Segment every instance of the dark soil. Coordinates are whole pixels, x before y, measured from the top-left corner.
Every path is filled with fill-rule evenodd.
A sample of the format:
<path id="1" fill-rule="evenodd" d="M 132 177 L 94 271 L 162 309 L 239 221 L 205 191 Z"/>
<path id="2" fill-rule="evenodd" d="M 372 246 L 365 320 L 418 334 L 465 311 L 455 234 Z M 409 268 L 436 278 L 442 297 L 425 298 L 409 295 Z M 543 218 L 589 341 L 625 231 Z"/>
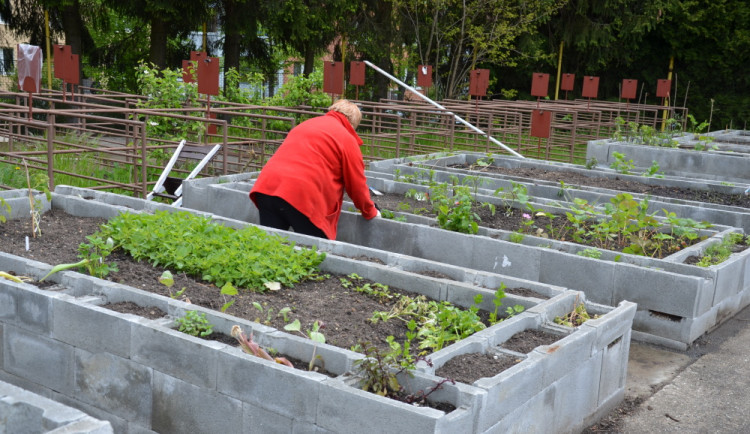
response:
<path id="1" fill-rule="evenodd" d="M 452 378 L 457 381 L 472 384 L 478 379 L 486 377 L 492 377 L 522 361 L 523 357 L 515 355 L 500 353 L 496 354 L 470 353 L 455 357 L 436 370 L 436 374 L 443 377 Z M 502 348 L 519 353 L 527 354 L 538 346 L 549 345 L 559 340 L 561 336 L 540 330 L 529 329 L 515 334 L 505 342 L 501 344 Z"/>

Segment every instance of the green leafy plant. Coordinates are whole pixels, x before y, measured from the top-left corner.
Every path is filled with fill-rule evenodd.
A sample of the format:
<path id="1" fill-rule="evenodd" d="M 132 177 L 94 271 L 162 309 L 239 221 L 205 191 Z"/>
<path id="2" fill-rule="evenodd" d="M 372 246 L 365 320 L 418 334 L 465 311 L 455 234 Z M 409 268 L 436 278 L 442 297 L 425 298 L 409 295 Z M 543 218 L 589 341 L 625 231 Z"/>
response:
<path id="1" fill-rule="evenodd" d="M 10 214 L 12 209 L 11 208 L 10 204 L 8 204 L 1 196 L 0 199 L 0 208 L 1 206 L 5 210 L 7 214 Z M 4 223 L 7 221 L 5 215 L 1 213 L 0 214 L 0 223 Z"/>
<path id="2" fill-rule="evenodd" d="M 416 359 L 404 358 L 404 351 L 391 335 L 387 340 L 390 345 L 390 350 L 384 351 L 368 343 L 363 343 L 359 345 L 366 357 L 353 362 L 358 374 L 362 378 L 358 386 L 363 390 L 411 404 L 424 405 L 429 395 L 447 383 L 456 384 L 453 379 L 442 379 L 438 381 L 426 391 L 420 390 L 413 393 L 406 393 L 405 389 L 399 380 L 399 376 L 404 375 L 410 376 L 418 361 L 423 361 L 432 367 L 432 362 L 424 357 L 419 355 Z"/>
<path id="3" fill-rule="evenodd" d="M 158 281 L 167 287 L 171 298 L 176 299 L 182 296 L 186 290 L 186 287 L 184 287 L 180 290 L 173 294 L 171 288 L 174 284 L 174 279 L 173 275 L 169 270 L 165 270 L 159 278 Z"/>
<path id="4" fill-rule="evenodd" d="M 179 327 L 178 331 L 197 337 L 205 337 L 211 334 L 213 330 L 213 325 L 208 320 L 205 313 L 199 313 L 196 311 L 186 311 L 184 316 L 174 319 Z"/>
<path id="5" fill-rule="evenodd" d="M 577 251 L 577 255 L 595 259 L 600 259 L 602 255 L 601 251 L 595 248 L 587 248 L 583 250 L 578 252 Z"/>
<path id="6" fill-rule="evenodd" d="M 561 317 L 555 317 L 554 322 L 557 324 L 562 325 L 568 327 L 577 327 L 581 325 L 588 320 L 592 318 L 588 312 L 587 312 L 585 304 L 577 301 L 572 311 Z M 597 318 L 596 314 L 593 319 Z"/>
<path id="7" fill-rule="evenodd" d="M 613 155 L 615 159 L 610 165 L 610 167 L 619 173 L 624 174 L 630 174 L 635 167 L 632 159 L 626 160 L 625 154 L 617 152 L 614 152 Z"/>
<path id="8" fill-rule="evenodd" d="M 105 240 L 95 234 L 86 237 L 89 243 L 82 243 L 79 247 L 79 258 L 83 259 L 76 263 L 59 264 L 52 268 L 39 282 L 43 281 L 53 274 L 62 271 L 74 268 L 81 268 L 86 270 L 88 274 L 95 277 L 104 278 L 110 273 L 118 270 L 116 263 L 109 264 L 104 261 L 113 251 L 117 247 L 110 236 Z"/>
<path id="9" fill-rule="evenodd" d="M 113 238 L 118 245 L 136 260 L 145 260 L 155 266 L 160 266 L 199 277 L 222 288 L 229 281 L 236 287 L 263 292 L 277 286 L 290 286 L 302 280 L 315 278 L 318 274 L 318 266 L 326 256 L 314 249 L 297 248 L 279 236 L 271 235 L 256 227 L 248 226 L 238 230 L 212 222 L 209 218 L 182 211 L 172 213 L 158 211 L 153 214 L 120 214 L 102 226 L 96 236 Z"/>
<path id="10" fill-rule="evenodd" d="M 747 237 L 740 233 L 731 233 L 724 237 L 721 242 L 712 244 L 706 248 L 696 265 L 702 267 L 707 267 L 719 264 L 727 260 L 734 251 L 737 245 L 746 245 L 750 243 L 750 238 Z"/>
<path id="11" fill-rule="evenodd" d="M 320 330 L 324 328 L 325 324 L 321 321 L 315 321 L 310 329 L 308 329 L 304 334 L 301 330 L 301 322 L 296 318 L 293 322 L 284 326 L 284 330 L 297 332 L 304 336 L 308 337 L 310 339 L 315 343 L 311 359 L 308 366 L 308 370 L 312 371 L 314 368 L 316 360 L 320 360 L 322 364 L 322 368 L 325 369 L 325 364 L 322 356 L 316 355 L 317 345 L 320 344 L 324 344 L 326 341 L 324 334 Z"/>
<path id="12" fill-rule="evenodd" d="M 462 233 L 475 234 L 478 232 L 478 222 L 480 218 L 477 213 L 473 211 L 474 200 L 470 193 L 469 187 L 465 186 L 453 185 L 453 195 L 448 194 L 448 184 L 443 183 L 432 187 L 430 194 L 430 199 L 432 203 L 433 209 L 437 214 L 437 221 L 439 226 L 444 229 Z"/>
<path id="13" fill-rule="evenodd" d="M 586 162 L 584 167 L 589 170 L 593 169 L 594 168 L 598 165 L 598 160 L 594 157 L 591 158 L 586 161 Z"/>
<path id="14" fill-rule="evenodd" d="M 524 239 L 526 235 L 524 233 L 520 232 L 513 232 L 509 234 L 509 241 L 513 242 L 514 243 L 521 243 Z"/>
<path id="15" fill-rule="evenodd" d="M 657 161 L 653 160 L 652 164 L 648 170 L 642 174 L 643 176 L 650 177 L 663 178 L 663 175 L 659 174 L 660 167 Z"/>

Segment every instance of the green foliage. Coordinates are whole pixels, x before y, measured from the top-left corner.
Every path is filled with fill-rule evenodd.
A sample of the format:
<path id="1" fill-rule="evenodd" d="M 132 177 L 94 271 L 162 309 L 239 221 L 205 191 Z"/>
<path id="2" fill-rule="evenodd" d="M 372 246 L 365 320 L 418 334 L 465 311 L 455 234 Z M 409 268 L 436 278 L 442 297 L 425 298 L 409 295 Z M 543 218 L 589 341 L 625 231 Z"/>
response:
<path id="1" fill-rule="evenodd" d="M 186 311 L 184 317 L 174 319 L 179 327 L 178 331 L 197 337 L 205 337 L 211 334 L 213 329 L 213 325 L 208 320 L 205 313 L 199 313 L 196 311 Z"/>
<path id="2" fill-rule="evenodd" d="M 323 361 L 322 357 L 316 354 L 317 344 L 324 344 L 326 341 L 324 334 L 320 330 L 324 328 L 325 324 L 321 321 L 315 321 L 310 329 L 308 329 L 304 334 L 301 330 L 301 322 L 296 318 L 293 322 L 284 326 L 284 330 L 297 332 L 307 337 L 316 344 L 313 348 L 312 356 L 308 366 L 308 370 L 312 371 L 316 360 L 320 360 Z"/>
<path id="3" fill-rule="evenodd" d="M 594 248 L 587 248 L 583 250 L 578 252 L 577 251 L 577 255 L 590 258 L 596 259 L 600 259 L 602 254 L 603 253 L 599 250 Z"/>
<path id="4" fill-rule="evenodd" d="M 643 176 L 650 177 L 663 178 L 663 176 L 658 173 L 660 169 L 658 162 L 654 160 L 651 166 L 647 171 L 642 174 Z"/>
<path id="5" fill-rule="evenodd" d="M 433 206 L 433 210 L 437 213 L 437 221 L 439 226 L 444 229 L 469 234 L 476 234 L 478 231 L 478 222 L 480 219 L 477 213 L 473 211 L 474 199 L 468 186 L 453 185 L 452 190 L 452 195 L 448 193 L 449 185 L 444 183 L 433 186 L 430 191 L 430 200 Z"/>
<path id="6" fill-rule="evenodd" d="M 624 174 L 630 174 L 634 167 L 635 167 L 632 159 L 628 160 L 624 159 L 627 157 L 623 154 L 618 152 L 614 152 L 613 155 L 615 159 L 610 165 L 610 167 L 619 173 Z"/>
<path id="7" fill-rule="evenodd" d="M 560 317 L 556 317 L 554 320 L 555 323 L 561 325 L 568 327 L 577 327 L 581 325 L 588 320 L 592 319 L 590 315 L 587 311 L 584 303 L 576 303 L 576 304 L 572 311 L 565 315 Z M 594 319 L 598 317 L 595 315 Z"/>
<path id="8" fill-rule="evenodd" d="M 53 267 L 39 282 L 43 281 L 51 275 L 58 272 L 74 268 L 78 268 L 85 269 L 89 275 L 96 277 L 103 278 L 107 276 L 110 272 L 118 271 L 117 264 L 109 264 L 104 261 L 117 246 L 111 238 L 107 238 L 106 241 L 101 237 L 94 234 L 86 237 L 88 244 L 82 243 L 79 247 L 79 253 L 78 257 L 83 259 L 76 263 L 59 264 Z"/>
<path id="9" fill-rule="evenodd" d="M 734 251 L 735 247 L 739 244 L 746 245 L 750 244 L 750 238 L 746 237 L 740 233 L 731 233 L 724 237 L 721 242 L 712 244 L 706 248 L 696 265 L 702 267 L 707 267 L 719 264 L 727 260 Z"/>
<path id="10" fill-rule="evenodd" d="M 1 196 L 0 198 L 0 207 L 5 210 L 5 213 L 10 214 L 11 212 L 11 207 Z M 8 220 L 6 220 L 6 216 L 4 214 L 0 214 L 0 223 L 4 223 Z"/>
<path id="11" fill-rule="evenodd" d="M 419 349 L 436 351 L 450 343 L 464 338 L 486 327 L 481 321 L 478 315 L 478 309 L 475 305 L 468 309 L 462 309 L 446 301 L 440 302 L 428 299 L 424 296 L 410 296 L 393 292 L 389 290 L 388 286 L 377 283 L 372 284 L 366 283 L 358 285 L 361 278 L 353 274 L 341 279 L 343 286 L 376 298 L 387 299 L 396 302 L 390 311 L 378 311 L 373 313 L 371 319 L 373 323 L 398 319 L 404 322 L 413 334 L 407 335 L 408 341 L 416 339 Z"/>
<path id="12" fill-rule="evenodd" d="M 200 107 L 198 100 L 198 90 L 196 82 L 188 83 L 182 81 L 182 69 L 158 69 L 154 66 L 142 63 L 137 66 L 137 81 L 140 93 L 147 98 L 138 101 L 137 107 L 147 109 L 174 109 L 172 113 L 181 114 L 179 109 L 189 107 Z M 189 120 L 163 116 L 150 116 L 146 124 L 147 133 L 149 137 L 170 139 L 177 140 L 190 137 L 198 142 L 205 131 L 206 123 L 196 120 Z"/>
<path id="13" fill-rule="evenodd" d="M 330 95 L 323 92 L 323 71 L 321 69 L 315 71 L 308 76 L 298 75 L 291 77 L 273 97 L 268 100 L 267 104 L 271 106 L 283 106 L 287 107 L 306 106 L 321 108 L 328 107 L 332 102 Z"/>
<path id="14" fill-rule="evenodd" d="M 283 238 L 268 234 L 258 228 L 250 226 L 237 230 L 211 222 L 209 218 L 181 211 L 172 213 L 158 211 L 153 214 L 121 214 L 102 226 L 97 236 L 110 237 L 136 260 L 146 260 L 155 266 L 160 266 L 193 275 L 221 287 L 230 282 L 236 286 L 262 292 L 268 289 L 265 283 L 276 282 L 287 287 L 317 275 L 318 266 L 326 256 L 314 249 L 298 249 L 292 244 L 286 244 Z"/>

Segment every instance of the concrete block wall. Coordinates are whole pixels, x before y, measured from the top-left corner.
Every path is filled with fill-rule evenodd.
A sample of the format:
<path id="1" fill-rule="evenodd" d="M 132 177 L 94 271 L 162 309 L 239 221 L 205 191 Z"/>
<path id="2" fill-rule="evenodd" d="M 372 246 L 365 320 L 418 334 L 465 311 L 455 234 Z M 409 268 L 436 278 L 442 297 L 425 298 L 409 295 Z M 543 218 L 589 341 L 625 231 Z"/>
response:
<path id="1" fill-rule="evenodd" d="M 80 411 L 5 382 L 0 381 L 0 433 L 17 434 L 50 432 L 61 433 L 99 434 L 108 434 L 113 432 L 111 424 L 107 421 L 98 420 Z"/>
<path id="2" fill-rule="evenodd" d="M 7 219 L 28 218 L 30 214 L 31 207 L 28 190 L 4 190 L 0 192 L 0 198 L 2 198 L 6 205 L 0 204 L 0 215 Z M 51 204 L 43 193 L 35 191 L 32 194 L 33 200 L 39 203 L 39 211 L 43 213 L 50 209 Z M 6 208 L 10 206 L 10 211 Z"/>
<path id="3" fill-rule="evenodd" d="M 586 159 L 596 158 L 599 164 L 608 166 L 615 160 L 614 153 L 618 152 L 625 155 L 628 160 L 632 159 L 635 166 L 639 168 L 649 168 L 654 160 L 659 164 L 661 172 L 672 175 L 694 177 L 699 173 L 702 178 L 718 181 L 748 183 L 749 177 L 747 168 L 750 164 L 750 154 L 744 153 L 720 152 L 710 152 L 630 144 L 608 140 L 597 140 L 588 143 Z"/>
<path id="4" fill-rule="evenodd" d="M 259 426 L 290 432 L 349 432 L 353 429 L 365 432 L 403 432 L 404 427 L 417 432 L 484 432 L 483 426 L 493 425 L 489 413 L 496 403 L 487 401 L 487 391 L 474 385 L 444 385 L 435 398 L 453 403 L 458 409 L 448 414 L 427 408 L 418 408 L 363 392 L 353 387 L 347 373 L 360 355 L 324 344 L 318 348 L 337 378 L 291 369 L 246 355 L 236 348 L 188 336 L 171 329 L 170 321 L 146 319 L 110 311 L 98 306 L 106 301 L 131 301 L 164 309 L 174 318 L 190 308 L 205 311 L 216 330 L 227 333 L 233 324 L 240 323 L 246 332 L 252 331 L 261 345 L 270 345 L 295 358 L 309 358 L 313 345 L 310 341 L 256 324 L 121 285 L 68 271 L 52 276 L 64 291 L 45 291 L 28 284 L 0 281 L 0 379 L 42 393 L 111 422 L 115 432 L 251 432 Z M 472 299 L 471 289 L 484 290 L 470 283 L 435 278 L 425 285 L 416 284 L 425 277 L 391 266 L 329 255 L 324 264 L 370 275 L 380 282 L 399 282 L 413 285 L 431 296 L 453 297 L 459 301 Z M 5 254 L 0 255 L 0 268 L 41 278 L 52 266 Z M 591 414 L 553 416 L 544 427 L 547 431 L 576 431 Z M 52 205 L 82 213 L 95 212 L 80 209 L 82 198 L 56 195 Z M 528 309 L 536 320 L 560 314 L 558 309 L 531 302 Z M 435 383 L 436 376 L 419 371 L 409 382 L 417 391 Z M 605 306 L 602 322 L 618 321 L 628 331 L 632 320 Z M 581 293 L 550 287 L 544 289 L 558 298 L 584 297 Z M 416 258 L 411 264 L 404 255 L 387 254 L 406 266 L 423 267 L 430 265 Z M 597 374 L 581 393 L 589 394 L 602 388 Z M 614 372 L 626 369 L 627 354 L 624 359 L 610 358 L 618 367 L 607 367 Z M 510 321 L 491 327 L 500 335 L 515 323 Z M 600 412 L 604 409 L 581 406 L 566 411 Z M 399 419 L 397 424 L 383 426 L 383 417 Z M 470 272 L 468 279 L 484 279 L 482 273 Z M 582 364 L 588 368 L 601 364 L 597 362 Z M 585 330 L 578 328 L 571 336 Z"/>

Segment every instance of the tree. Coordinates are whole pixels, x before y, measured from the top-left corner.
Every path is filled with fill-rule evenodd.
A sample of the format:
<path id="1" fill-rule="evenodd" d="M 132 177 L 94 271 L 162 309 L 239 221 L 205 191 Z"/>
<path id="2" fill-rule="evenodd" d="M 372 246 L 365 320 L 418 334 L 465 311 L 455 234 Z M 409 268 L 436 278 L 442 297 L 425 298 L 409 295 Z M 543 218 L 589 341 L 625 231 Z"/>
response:
<path id="1" fill-rule="evenodd" d="M 539 24 L 549 19 L 568 0 L 543 0 L 525 1 L 503 0 L 444 0 L 432 2 L 413 2 L 405 0 L 396 0 L 400 10 L 415 29 L 415 45 L 421 62 L 435 65 L 438 71 L 435 83 L 445 98 L 455 98 L 466 90 L 469 71 L 483 64 L 513 65 L 518 54 L 515 50 L 517 41 L 520 36 L 536 30 Z"/>
<path id="2" fill-rule="evenodd" d="M 304 60 L 304 67 L 303 74 L 308 77 L 314 67 L 315 57 L 329 47 L 340 33 L 339 26 L 357 5 L 346 0 L 283 0 L 268 2 L 267 18 L 264 23 L 269 35 L 276 41 L 290 47 L 301 55 Z"/>
<path id="3" fill-rule="evenodd" d="M 149 61 L 160 69 L 167 67 L 168 39 L 175 36 L 184 35 L 196 28 L 202 23 L 208 20 L 211 14 L 211 0 L 192 0 L 187 8 L 185 2 L 180 0 L 131 0 L 127 1 L 115 0 L 101 0 L 113 9 L 128 16 L 137 18 L 149 24 L 150 39 L 149 54 Z"/>
<path id="4" fill-rule="evenodd" d="M 82 9 L 79 0 L 38 0 L 16 1 L 6 0 L 0 4 L 0 16 L 17 36 L 28 36 L 30 44 L 45 47 L 46 35 L 44 13 L 48 10 L 51 37 L 55 38 L 61 34 L 65 35 L 65 43 L 71 46 L 73 54 L 83 55 L 92 44 L 91 38 L 84 24 L 84 19 L 81 14 Z"/>

